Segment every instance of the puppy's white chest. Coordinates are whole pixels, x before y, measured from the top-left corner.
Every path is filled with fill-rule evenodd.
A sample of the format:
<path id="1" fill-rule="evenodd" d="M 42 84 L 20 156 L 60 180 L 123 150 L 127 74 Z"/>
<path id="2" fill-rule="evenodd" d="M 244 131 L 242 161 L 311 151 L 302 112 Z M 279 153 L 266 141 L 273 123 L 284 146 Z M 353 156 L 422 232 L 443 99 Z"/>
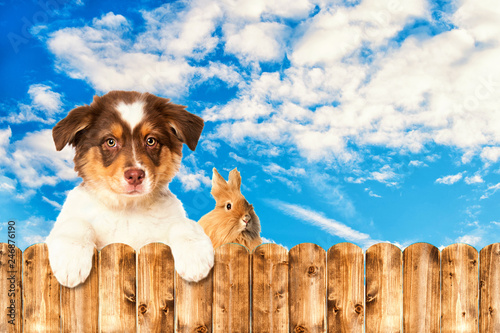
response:
<path id="1" fill-rule="evenodd" d="M 105 246 L 112 243 L 124 243 L 129 245 L 138 250 L 143 246 L 152 242 L 165 242 L 165 238 L 168 233 L 172 223 L 179 219 L 185 219 L 185 214 L 179 201 L 173 194 L 168 193 L 157 200 L 151 207 L 145 208 L 136 207 L 121 209 L 110 209 L 80 186 L 69 192 L 67 200 L 57 221 L 77 222 L 79 220 L 83 220 L 87 222 L 95 232 L 96 247 L 100 250 Z"/>
<path id="2" fill-rule="evenodd" d="M 164 233 L 164 227 L 159 219 L 148 215 L 147 212 L 140 213 L 127 211 L 119 214 L 109 212 L 99 217 L 92 223 L 97 236 L 96 245 L 99 250 L 105 246 L 112 243 L 124 243 L 129 245 L 137 250 L 144 245 L 154 241 L 160 241 L 157 236 Z"/>

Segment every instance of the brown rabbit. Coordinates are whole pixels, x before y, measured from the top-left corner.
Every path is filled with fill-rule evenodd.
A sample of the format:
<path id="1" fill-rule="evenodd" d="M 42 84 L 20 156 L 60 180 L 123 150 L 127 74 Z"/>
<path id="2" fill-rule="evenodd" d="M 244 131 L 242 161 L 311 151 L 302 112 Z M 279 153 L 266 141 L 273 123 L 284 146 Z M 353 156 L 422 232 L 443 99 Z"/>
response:
<path id="1" fill-rule="evenodd" d="M 262 243 L 260 236 L 260 232 L 261 228 L 259 219 L 255 213 L 252 204 L 251 206 L 240 192 L 241 180 L 240 173 L 235 169 L 230 172 L 228 182 L 213 168 L 212 188 L 211 193 L 216 201 L 216 207 L 200 219 L 199 223 L 211 240 L 214 248 L 226 243 L 238 243 L 247 247 L 250 251 Z"/>

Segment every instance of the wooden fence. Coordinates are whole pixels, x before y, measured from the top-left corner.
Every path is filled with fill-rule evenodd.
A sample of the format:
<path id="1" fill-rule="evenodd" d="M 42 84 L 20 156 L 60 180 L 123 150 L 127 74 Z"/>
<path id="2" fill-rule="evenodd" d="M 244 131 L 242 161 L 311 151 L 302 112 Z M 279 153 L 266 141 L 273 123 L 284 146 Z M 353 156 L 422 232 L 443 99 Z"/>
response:
<path id="1" fill-rule="evenodd" d="M 215 266 L 208 277 L 199 283 L 187 283 L 176 275 L 170 248 L 162 244 L 149 244 L 136 253 L 130 246 L 113 243 L 94 255 L 94 266 L 90 276 L 84 284 L 73 289 L 61 287 L 51 273 L 46 244 L 35 244 L 22 252 L 3 243 L 0 247 L 0 306 L 4 312 L 0 320 L 0 332 L 105 332 L 291 332 L 295 333 L 310 332 L 500 332 L 500 243 L 489 245 L 478 252 L 468 245 L 456 244 L 441 250 L 427 243 L 415 243 L 403 251 L 390 244 L 380 243 L 369 248 L 365 254 L 358 246 L 348 243 L 337 244 L 326 251 L 317 245 L 308 243 L 297 245 L 289 251 L 275 244 L 264 244 L 250 254 L 243 246 L 228 244 L 216 249 Z"/>

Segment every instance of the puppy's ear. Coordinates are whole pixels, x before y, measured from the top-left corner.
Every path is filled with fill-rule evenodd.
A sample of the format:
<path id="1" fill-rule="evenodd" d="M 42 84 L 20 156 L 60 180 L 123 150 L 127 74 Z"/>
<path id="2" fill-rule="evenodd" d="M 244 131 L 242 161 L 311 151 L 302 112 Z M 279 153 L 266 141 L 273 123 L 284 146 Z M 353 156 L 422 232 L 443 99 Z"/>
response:
<path id="1" fill-rule="evenodd" d="M 241 184 L 241 178 L 240 174 L 236 168 L 229 173 L 228 185 L 230 187 L 237 190 L 240 190 Z"/>
<path id="2" fill-rule="evenodd" d="M 216 168 L 213 168 L 212 186 L 211 193 L 212 194 L 214 198 L 218 197 L 220 193 L 228 191 L 227 190 L 227 183 L 225 179 L 217 172 Z"/>
<path id="3" fill-rule="evenodd" d="M 174 133 L 180 141 L 186 144 L 190 150 L 194 151 L 196 147 L 205 123 L 202 118 L 187 111 L 186 111 L 184 106 L 168 103 L 167 108 L 168 121 Z"/>
<path id="4" fill-rule="evenodd" d="M 61 150 L 68 144 L 72 145 L 76 145 L 76 138 L 78 133 L 89 126 L 91 121 L 90 110 L 90 106 L 82 106 L 76 108 L 69 112 L 69 113 L 66 117 L 56 124 L 52 131 L 53 138 L 57 151 Z"/>

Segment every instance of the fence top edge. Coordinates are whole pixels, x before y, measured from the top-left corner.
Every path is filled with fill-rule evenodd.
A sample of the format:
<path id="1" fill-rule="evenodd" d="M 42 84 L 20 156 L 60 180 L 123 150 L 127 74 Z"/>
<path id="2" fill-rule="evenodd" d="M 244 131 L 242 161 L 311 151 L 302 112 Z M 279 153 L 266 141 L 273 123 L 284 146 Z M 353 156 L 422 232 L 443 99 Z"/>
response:
<path id="1" fill-rule="evenodd" d="M 400 247 L 392 243 L 388 242 L 380 242 L 374 244 L 369 247 L 363 252 L 369 252 L 374 251 L 374 249 L 381 246 L 390 248 L 393 250 L 398 250 L 402 253 L 404 249 L 403 247 L 403 249 Z"/>
<path id="2" fill-rule="evenodd" d="M 309 242 L 304 242 L 306 243 L 301 243 L 294 246 L 288 251 L 289 253 L 293 252 L 298 251 L 299 248 L 304 247 L 311 247 L 315 248 L 319 251 L 321 252 L 321 249 L 326 255 L 326 251 L 324 248 L 317 244 Z"/>
<path id="3" fill-rule="evenodd" d="M 454 243 L 449 245 L 445 247 L 442 246 L 438 247 L 430 243 L 426 242 L 417 242 L 405 247 L 402 250 L 400 247 L 389 242 L 380 242 L 372 245 L 367 249 L 362 252 L 364 252 L 376 245 L 385 244 L 389 244 L 394 246 L 398 248 L 403 251 L 412 246 L 418 244 L 427 244 L 433 247 L 436 247 L 441 253 L 444 249 L 459 245 L 465 245 L 472 248 L 477 250 L 478 252 L 487 251 L 491 250 L 492 247 L 496 246 L 500 247 L 500 242 L 490 244 L 485 246 L 480 250 L 474 246 L 466 243 Z M 296 245 L 289 250 L 285 247 L 281 245 L 274 243 L 264 243 L 254 248 L 253 251 L 249 251 L 249 253 L 253 253 L 258 248 L 263 245 L 271 245 L 280 247 L 284 249 L 288 252 L 292 249 L 303 244 L 311 244 L 316 245 L 326 251 L 324 248 L 317 244 L 305 242 Z M 43 242 L 39 243 L 31 244 L 23 250 L 16 246 L 14 247 L 24 253 L 27 250 L 33 248 L 47 245 Z M 145 245 L 138 251 L 133 250 L 137 253 L 139 253 L 141 249 L 152 244 L 158 243 L 167 246 L 169 246 L 165 244 L 160 242 L 153 242 Z M 340 244 L 351 244 L 355 245 L 359 247 L 357 244 L 349 242 L 342 242 L 333 245 L 329 248 L 331 248 Z M 101 252 L 105 248 L 111 245 L 116 244 L 122 244 L 128 246 L 130 246 L 126 244 L 122 243 L 112 243 L 107 245 L 97 252 Z M 4 242 L 0 242 L 0 246 L 8 246 L 9 244 Z M 230 244 L 238 244 L 236 243 L 227 243 Z M 244 246 L 239 244 L 237 245 Z"/>
<path id="4" fill-rule="evenodd" d="M 483 254 L 487 252 L 491 252 L 495 251 L 495 247 L 498 253 L 499 250 L 500 252 L 500 242 L 496 243 L 494 243 L 486 246 L 481 249 L 480 253 Z"/>
<path id="5" fill-rule="evenodd" d="M 333 251 L 334 250 L 338 248 L 347 248 L 345 247 L 356 249 L 354 250 L 359 250 L 363 252 L 364 252 L 362 248 L 358 245 L 354 243 L 348 242 L 343 242 L 332 245 L 329 249 L 328 247 L 327 252 Z"/>

